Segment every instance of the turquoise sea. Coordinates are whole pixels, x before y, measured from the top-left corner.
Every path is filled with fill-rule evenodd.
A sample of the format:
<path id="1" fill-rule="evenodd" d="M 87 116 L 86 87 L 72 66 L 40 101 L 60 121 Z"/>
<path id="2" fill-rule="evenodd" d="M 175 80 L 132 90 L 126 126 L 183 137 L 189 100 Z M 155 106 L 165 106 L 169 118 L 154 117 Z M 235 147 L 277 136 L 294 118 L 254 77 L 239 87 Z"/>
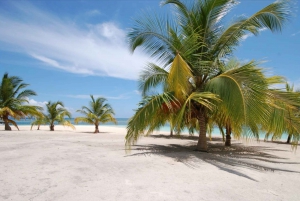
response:
<path id="1" fill-rule="evenodd" d="M 129 118 L 116 118 L 118 123 L 117 125 L 114 124 L 110 122 L 105 124 L 99 125 L 102 126 L 111 126 L 125 128 L 127 127 L 127 125 Z M 16 121 L 18 125 L 31 125 L 31 123 L 35 120 L 33 119 L 22 119 Z M 169 132 L 170 130 L 170 126 L 167 124 L 161 128 L 160 127 L 160 131 Z M 214 128 L 216 129 L 213 129 L 212 134 L 215 136 L 221 136 L 220 132 L 218 128 Z M 260 134 L 260 139 L 262 139 L 263 140 L 265 136 L 265 134 L 266 133 L 262 132 Z M 281 140 L 285 140 L 287 139 L 287 135 L 285 134 L 283 134 Z M 67 120 L 70 120 L 72 124 L 77 125 L 74 123 L 74 118 L 71 118 Z M 83 125 L 90 126 L 90 124 L 84 123 L 80 122 L 82 123 L 77 124 L 78 125 Z M 188 133 L 188 130 L 184 130 L 183 133 Z"/>

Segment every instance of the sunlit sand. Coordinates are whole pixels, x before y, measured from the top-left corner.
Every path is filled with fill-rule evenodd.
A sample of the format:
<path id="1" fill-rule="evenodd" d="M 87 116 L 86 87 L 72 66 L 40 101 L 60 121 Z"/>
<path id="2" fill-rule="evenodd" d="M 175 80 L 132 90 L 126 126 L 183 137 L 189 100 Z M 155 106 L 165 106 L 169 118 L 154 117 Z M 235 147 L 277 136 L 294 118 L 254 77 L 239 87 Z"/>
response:
<path id="1" fill-rule="evenodd" d="M 221 138 L 213 138 L 209 145 L 209 153 L 193 152 L 194 147 L 197 143 L 196 138 L 185 136 L 178 138 L 169 138 L 167 134 L 158 133 L 153 136 L 141 138 L 136 146 L 133 146 L 131 152 L 126 154 L 124 145 L 126 128 L 100 126 L 100 134 L 93 134 L 94 126 L 76 126 L 76 130 L 56 125 L 54 132 L 48 131 L 48 126 L 42 126 L 39 131 L 35 126 L 31 132 L 29 126 L 20 126 L 20 131 L 3 131 L 2 126 L 0 133 L 0 200 L 26 200 L 37 201 L 56 200 L 67 201 L 86 200 L 90 201 L 109 200 L 212 200 L 299 200 L 300 174 L 300 158 L 299 151 L 293 152 L 290 145 L 279 143 L 252 142 L 247 144 L 233 140 L 233 146 L 229 148 L 222 146 Z"/>

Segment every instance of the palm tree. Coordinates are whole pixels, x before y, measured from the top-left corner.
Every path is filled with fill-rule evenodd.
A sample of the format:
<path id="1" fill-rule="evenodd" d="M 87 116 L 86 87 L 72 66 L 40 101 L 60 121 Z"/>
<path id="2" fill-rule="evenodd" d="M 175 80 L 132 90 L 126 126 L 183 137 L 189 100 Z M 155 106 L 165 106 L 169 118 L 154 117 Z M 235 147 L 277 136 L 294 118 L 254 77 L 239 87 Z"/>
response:
<path id="1" fill-rule="evenodd" d="M 276 99 L 276 104 L 278 107 L 272 107 L 270 118 L 267 125 L 262 128 L 266 131 L 265 141 L 272 133 L 272 140 L 279 139 L 281 138 L 283 133 L 288 133 L 287 143 L 290 144 L 292 139 L 293 144 L 297 144 L 300 138 L 300 109 L 299 111 L 300 92 L 294 91 L 294 87 L 286 83 L 285 91 L 274 91 L 278 94 L 283 98 Z M 292 102 L 291 103 L 290 99 L 297 100 Z M 285 99 L 285 102 L 280 101 L 281 99 Z"/>
<path id="2" fill-rule="evenodd" d="M 12 124 L 19 130 L 17 123 L 13 120 L 9 118 L 11 115 L 14 119 L 18 119 L 26 117 L 27 115 L 40 116 L 42 108 L 37 106 L 28 105 L 28 97 L 36 95 L 34 91 L 27 89 L 23 90 L 29 85 L 24 83 L 22 79 L 16 76 L 9 76 L 8 73 L 5 73 L 2 78 L 0 85 L 0 117 L 4 122 L 5 126 L 5 130 L 11 130 L 10 123 Z"/>
<path id="3" fill-rule="evenodd" d="M 48 114 L 44 114 L 44 120 L 40 122 L 42 123 L 49 124 L 50 130 L 50 131 L 54 131 L 55 122 L 56 123 L 64 126 L 68 126 L 72 128 L 72 129 L 76 129 L 75 128 L 71 123 L 69 120 L 65 120 L 65 117 L 71 118 L 71 114 L 68 110 L 64 108 L 64 104 L 60 101 L 54 102 L 49 101 L 46 105 Z"/>
<path id="4" fill-rule="evenodd" d="M 148 14 L 135 21 L 135 25 L 128 35 L 130 46 L 133 52 L 137 47 L 141 47 L 163 65 L 156 70 L 160 72 L 163 68 L 168 72 L 167 79 L 159 74 L 154 76 L 143 86 L 146 90 L 160 85 L 165 81 L 163 93 L 152 96 L 142 103 L 134 115 L 130 120 L 127 128 L 126 145 L 133 144 L 147 128 L 149 134 L 152 130 L 148 128 L 155 128 L 160 125 L 154 120 L 161 111 L 162 104 L 167 104 L 170 113 L 175 113 L 177 117 L 176 126 L 180 129 L 189 122 L 196 120 L 199 127 L 199 137 L 196 150 L 207 151 L 206 134 L 208 124 L 214 116 L 215 111 L 221 107 L 225 118 L 230 117 L 231 121 L 226 124 L 231 125 L 236 121 L 241 122 L 246 120 L 246 107 L 255 107 L 255 112 L 251 112 L 251 117 L 259 117 L 260 122 L 265 120 L 263 105 L 259 104 L 260 101 L 267 102 L 268 84 L 262 70 L 256 67 L 257 62 L 250 62 L 242 67 L 226 72 L 223 69 L 228 58 L 232 57 L 233 52 L 245 35 L 250 33 L 257 35 L 261 29 L 268 29 L 272 31 L 280 31 L 282 26 L 289 16 L 289 4 L 285 1 L 276 1 L 249 17 L 240 17 L 227 27 L 221 26 L 222 20 L 235 5 L 235 0 L 196 0 L 192 5 L 186 5 L 178 0 L 165 0 L 162 5 L 171 4 L 176 6 L 176 21 L 162 20 L 155 15 Z M 247 89 L 247 100 L 245 100 L 242 91 L 245 85 Z M 252 130 L 256 129 L 257 125 L 250 121 L 248 123 Z M 230 89 L 236 89 L 234 93 Z"/>
<path id="5" fill-rule="evenodd" d="M 91 99 L 92 99 L 89 103 L 89 108 L 85 106 L 83 106 L 81 110 L 77 110 L 77 112 L 79 112 L 85 115 L 85 117 L 78 117 L 74 119 L 75 123 L 84 122 L 86 123 L 95 125 L 95 129 L 94 133 L 99 133 L 99 124 L 101 123 L 112 122 L 116 124 L 117 122 L 115 118 L 114 117 L 114 112 L 110 104 L 104 102 L 108 101 L 104 98 L 100 97 L 96 99 L 91 94 Z"/>
<path id="6" fill-rule="evenodd" d="M 35 125 L 39 126 L 37 128 L 37 130 L 40 130 L 40 125 L 45 124 L 46 124 L 45 120 L 45 116 L 41 116 L 43 117 L 39 117 L 34 120 L 31 124 L 31 131 L 34 125 Z"/>

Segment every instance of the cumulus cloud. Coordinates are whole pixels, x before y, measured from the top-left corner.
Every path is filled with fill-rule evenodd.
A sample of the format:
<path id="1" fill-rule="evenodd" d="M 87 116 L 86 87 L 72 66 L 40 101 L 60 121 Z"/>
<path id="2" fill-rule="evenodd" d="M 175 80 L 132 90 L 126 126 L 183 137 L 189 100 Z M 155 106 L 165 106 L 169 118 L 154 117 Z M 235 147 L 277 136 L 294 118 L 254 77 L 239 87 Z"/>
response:
<path id="1" fill-rule="evenodd" d="M 35 99 L 27 99 L 28 101 L 27 105 L 28 103 L 28 105 L 39 106 L 43 108 L 43 113 L 47 114 L 47 109 L 46 104 L 49 102 L 45 101 L 42 101 L 42 102 L 34 100 Z M 76 109 L 73 109 L 75 108 L 65 106 L 64 108 L 68 110 L 72 115 L 76 114 Z"/>
<path id="2" fill-rule="evenodd" d="M 243 41 L 250 37 L 255 36 L 251 33 L 247 33 L 249 34 L 245 34 L 242 38 L 242 42 Z M 262 32 L 267 30 L 267 28 L 263 28 L 258 30 L 260 31 L 258 32 Z"/>
<path id="3" fill-rule="evenodd" d="M 32 5 L 22 1 L 10 2 L 10 13 L 0 8 L 0 49 L 14 51 L 26 54 L 42 63 L 46 66 L 74 73 L 90 75 L 107 76 L 128 79 L 137 79 L 140 69 L 144 67 L 149 58 L 140 52 L 130 53 L 126 39 L 126 32 L 113 22 L 106 22 L 99 24 L 89 24 L 87 25 L 77 24 L 73 21 L 61 19 L 54 15 L 46 12 Z M 97 14 L 99 11 L 95 11 L 91 13 Z M 14 12 L 14 15 L 9 14 Z"/>
<path id="4" fill-rule="evenodd" d="M 46 111 L 46 107 L 47 101 L 40 102 L 33 99 L 29 99 L 28 97 L 27 101 L 28 99 L 28 103 L 27 104 L 29 105 L 38 106 L 43 108 L 43 111 Z"/>

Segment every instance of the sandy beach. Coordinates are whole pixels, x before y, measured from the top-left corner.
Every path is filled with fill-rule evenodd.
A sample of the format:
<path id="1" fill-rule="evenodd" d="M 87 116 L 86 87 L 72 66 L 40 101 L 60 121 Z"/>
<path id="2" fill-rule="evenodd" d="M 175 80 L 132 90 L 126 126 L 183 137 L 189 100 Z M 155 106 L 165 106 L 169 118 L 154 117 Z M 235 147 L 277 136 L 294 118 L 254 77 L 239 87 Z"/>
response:
<path id="1" fill-rule="evenodd" d="M 290 145 L 282 143 L 233 141 L 233 146 L 229 148 L 223 147 L 221 138 L 214 138 L 209 144 L 209 153 L 194 152 L 193 149 L 196 144 L 196 137 L 169 138 L 167 134 L 158 133 L 152 136 L 142 138 L 129 154 L 125 153 L 124 140 L 126 128 L 108 127 L 100 127 L 100 134 L 92 134 L 94 126 L 76 126 L 76 130 L 59 126 L 55 127 L 56 131 L 50 133 L 47 126 L 42 126 L 40 130 L 30 130 L 30 126 L 20 126 L 20 131 L 3 131 L 2 126 L 0 133 L 0 200 L 29 201 L 71 201 L 87 200 L 91 201 L 106 200 L 226 200 L 300 200 L 300 150 L 293 152 Z"/>

